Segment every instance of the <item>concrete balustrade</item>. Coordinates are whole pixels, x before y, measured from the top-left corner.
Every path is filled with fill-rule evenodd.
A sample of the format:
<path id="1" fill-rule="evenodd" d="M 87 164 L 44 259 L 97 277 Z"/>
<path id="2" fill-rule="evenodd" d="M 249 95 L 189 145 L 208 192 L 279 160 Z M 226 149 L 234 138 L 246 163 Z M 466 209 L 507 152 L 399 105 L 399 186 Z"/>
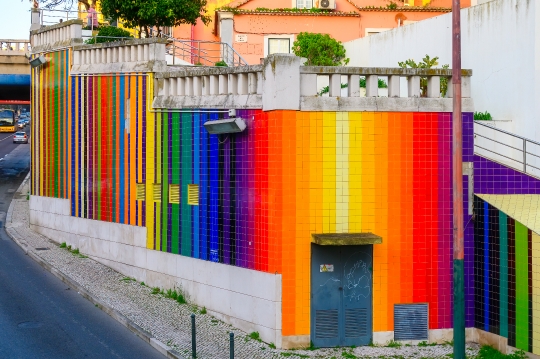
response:
<path id="1" fill-rule="evenodd" d="M 253 66 L 231 67 L 195 67 L 191 66 L 177 67 L 170 67 L 168 72 L 155 74 L 157 95 L 153 105 L 158 108 L 192 107 L 202 107 L 209 106 L 219 108 L 225 108 L 230 105 L 236 108 L 262 108 L 262 78 L 263 66 L 258 64 Z"/>
<path id="2" fill-rule="evenodd" d="M 19 54 L 23 54 L 30 51 L 31 47 L 29 41 L 25 40 L 2 39 L 0 39 L 0 52 L 2 55 Z"/>
<path id="3" fill-rule="evenodd" d="M 165 51 L 166 40 L 162 39 L 150 38 L 152 39 L 130 39 L 104 43 L 74 46 L 73 51 L 72 74 L 84 73 L 92 73 L 139 72 L 157 72 L 166 70 Z"/>
<path id="4" fill-rule="evenodd" d="M 327 67 L 305 66 L 300 68 L 301 96 L 317 96 L 320 90 L 317 85 L 320 84 L 319 77 L 327 77 L 329 81 L 329 97 L 361 97 L 359 86 L 360 76 L 365 77 L 366 81 L 365 97 L 379 97 L 378 82 L 382 77 L 388 83 L 388 97 L 405 97 L 414 98 L 422 96 L 421 77 L 427 78 L 427 98 L 441 98 L 440 88 L 441 78 L 447 78 L 449 86 L 446 97 L 452 98 L 452 69 L 419 69 L 385 68 L 341 67 Z M 462 70 L 462 98 L 470 98 L 471 94 L 470 87 L 470 79 L 473 70 Z M 407 94 L 401 94 L 400 78 L 405 78 L 407 82 Z M 342 85 L 348 88 L 348 91 L 342 91 Z"/>
<path id="5" fill-rule="evenodd" d="M 31 31 L 30 39 L 34 52 L 52 50 L 62 47 L 71 46 L 82 42 L 82 20 L 75 19 Z"/>
<path id="6" fill-rule="evenodd" d="M 233 67 L 169 67 L 170 71 L 155 74 L 157 94 L 152 105 L 156 108 L 260 108 L 266 111 L 281 109 L 288 110 L 321 111 L 381 111 L 452 112 L 451 69 L 358 68 L 350 67 L 320 67 L 302 66 L 305 60 L 293 55 L 272 55 L 265 59 L 264 65 Z M 470 97 L 470 82 L 471 70 L 462 70 L 462 79 L 463 111 L 473 111 L 473 103 Z M 327 78 L 329 96 L 320 94 L 320 76 Z M 448 78 L 448 90 L 445 98 L 441 98 L 440 84 L 443 77 Z M 387 96 L 382 97 L 378 84 L 382 77 L 388 83 Z M 365 76 L 366 86 L 365 90 L 360 88 L 360 78 Z M 407 80 L 407 87 L 403 91 L 400 85 L 403 78 Z M 421 78 L 427 78 L 426 89 L 421 88 Z"/>

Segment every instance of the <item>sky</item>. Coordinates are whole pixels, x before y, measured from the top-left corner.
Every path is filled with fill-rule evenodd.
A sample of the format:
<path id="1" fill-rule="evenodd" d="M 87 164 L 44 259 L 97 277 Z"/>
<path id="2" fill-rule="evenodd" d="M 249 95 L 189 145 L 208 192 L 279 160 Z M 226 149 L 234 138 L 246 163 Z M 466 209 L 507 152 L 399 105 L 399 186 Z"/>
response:
<path id="1" fill-rule="evenodd" d="M 27 0 L 0 0 L 0 39 L 29 39 L 30 19 L 30 13 L 31 3 Z"/>

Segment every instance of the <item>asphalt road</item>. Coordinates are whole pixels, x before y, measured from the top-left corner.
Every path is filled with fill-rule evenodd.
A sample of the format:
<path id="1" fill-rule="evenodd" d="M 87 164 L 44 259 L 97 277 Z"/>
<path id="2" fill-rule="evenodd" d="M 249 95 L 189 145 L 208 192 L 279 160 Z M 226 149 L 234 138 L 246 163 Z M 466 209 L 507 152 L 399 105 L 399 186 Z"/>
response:
<path id="1" fill-rule="evenodd" d="M 0 232 L 0 359 L 30 358 L 34 359 L 49 358 L 59 359 L 64 358 L 131 358 L 164 358 L 161 354 L 126 328 L 82 297 L 27 256 L 6 234 L 3 225 L 11 199 L 29 170 L 29 144 L 14 144 L 3 134 L 0 137 L 0 222 L 1 227 Z"/>
<path id="2" fill-rule="evenodd" d="M 14 134 L 12 133 L 6 133 L 2 132 L 1 134 L 0 132 L 0 159 L 2 159 L 7 155 L 13 151 L 15 149 L 16 149 L 19 144 L 14 144 L 12 140 Z M 24 130 L 28 135 L 29 132 L 29 126 L 26 126 Z M 22 131 L 19 129 L 17 129 L 17 131 Z"/>

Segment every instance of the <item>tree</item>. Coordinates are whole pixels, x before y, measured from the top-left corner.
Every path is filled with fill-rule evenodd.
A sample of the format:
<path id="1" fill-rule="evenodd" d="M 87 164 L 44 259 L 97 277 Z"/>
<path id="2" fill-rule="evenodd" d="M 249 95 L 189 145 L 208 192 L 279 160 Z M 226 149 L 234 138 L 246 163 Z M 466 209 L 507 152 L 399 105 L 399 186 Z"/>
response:
<path id="1" fill-rule="evenodd" d="M 305 65 L 310 66 L 339 66 L 348 64 L 349 60 L 346 56 L 346 51 L 341 42 L 334 39 L 327 34 L 301 32 L 293 44 L 293 51 L 296 56 L 307 58 Z"/>
<path id="2" fill-rule="evenodd" d="M 155 27 L 160 35 L 162 27 L 172 27 L 187 24 L 195 25 L 199 18 L 205 24 L 210 23 L 210 17 L 206 15 L 206 8 L 207 0 L 132 0 L 128 1 L 124 0 L 101 0 L 100 4 L 102 14 L 107 17 L 113 20 L 121 20 L 124 26 L 131 28 L 138 28 L 140 33 L 143 29 L 148 37 L 150 37 L 150 29 Z"/>

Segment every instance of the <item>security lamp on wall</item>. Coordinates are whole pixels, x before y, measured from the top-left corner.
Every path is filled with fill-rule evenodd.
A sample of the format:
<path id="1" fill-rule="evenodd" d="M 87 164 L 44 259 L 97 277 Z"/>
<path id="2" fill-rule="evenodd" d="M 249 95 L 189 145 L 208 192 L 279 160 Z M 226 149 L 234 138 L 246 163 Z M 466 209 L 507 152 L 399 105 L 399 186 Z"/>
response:
<path id="1" fill-rule="evenodd" d="M 245 130 L 246 126 L 247 128 L 245 121 L 241 118 L 236 118 L 236 110 L 230 110 L 228 115 L 232 117 L 228 119 L 213 120 L 205 122 L 204 126 L 209 134 L 222 134 L 239 133 Z"/>
<path id="2" fill-rule="evenodd" d="M 43 56 L 39 56 L 29 61 L 29 65 L 30 64 L 32 68 L 35 68 L 43 65 L 50 61 L 49 59 Z"/>

